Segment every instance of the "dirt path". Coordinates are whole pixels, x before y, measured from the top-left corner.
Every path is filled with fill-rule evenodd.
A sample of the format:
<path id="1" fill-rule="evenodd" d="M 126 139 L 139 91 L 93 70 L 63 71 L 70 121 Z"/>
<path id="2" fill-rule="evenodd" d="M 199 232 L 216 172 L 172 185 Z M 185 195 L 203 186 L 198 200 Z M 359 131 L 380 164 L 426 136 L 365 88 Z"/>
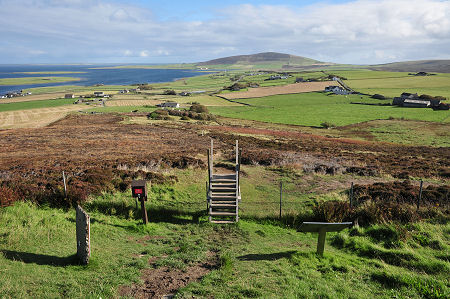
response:
<path id="1" fill-rule="evenodd" d="M 145 282 L 142 284 L 134 284 L 131 286 L 123 286 L 119 288 L 119 295 L 123 297 L 144 298 L 170 298 L 181 288 L 192 282 L 200 280 L 204 276 L 211 271 L 218 268 L 218 262 L 217 253 L 209 252 L 207 261 L 192 265 L 188 267 L 184 270 L 180 269 L 164 267 L 147 269 L 143 271 L 141 278 Z M 154 258 L 149 261 L 152 265 L 158 258 Z"/>

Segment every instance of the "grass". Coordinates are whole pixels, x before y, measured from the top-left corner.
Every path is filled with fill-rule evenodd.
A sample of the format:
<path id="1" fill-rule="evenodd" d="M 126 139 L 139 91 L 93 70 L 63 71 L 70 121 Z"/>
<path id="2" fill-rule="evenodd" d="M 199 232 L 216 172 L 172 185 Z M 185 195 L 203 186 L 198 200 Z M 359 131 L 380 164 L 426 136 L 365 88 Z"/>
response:
<path id="1" fill-rule="evenodd" d="M 70 77 L 25 77 L 21 78 L 4 78 L 0 79 L 0 85 L 22 85 L 41 84 L 60 83 L 72 81 L 77 81 L 81 80 L 80 78 Z"/>
<path id="2" fill-rule="evenodd" d="M 415 121 L 388 120 L 390 121 L 378 121 L 368 128 L 367 130 L 376 140 L 401 144 L 414 145 L 423 145 L 437 147 L 450 147 L 450 139 L 449 126 L 445 124 L 440 124 L 427 122 Z"/>
<path id="3" fill-rule="evenodd" d="M 177 91 L 198 91 L 202 90 L 207 91 L 213 91 L 221 89 L 225 86 L 229 86 L 233 83 L 230 79 L 235 74 L 232 72 L 226 72 L 228 73 L 211 74 L 199 76 L 191 77 L 183 79 L 178 80 L 170 83 L 156 84 L 155 87 L 163 89 L 165 88 L 169 89 L 173 89 Z"/>
<path id="4" fill-rule="evenodd" d="M 407 73 L 403 72 L 367 71 L 369 70 L 356 70 L 354 71 L 333 71 L 331 73 L 343 76 L 349 79 L 345 83 L 357 91 L 370 94 L 378 93 L 388 97 L 393 97 L 400 96 L 401 93 L 406 92 L 422 94 L 428 94 L 434 96 L 442 96 L 448 99 L 450 98 L 450 74 L 441 74 L 441 73 L 431 76 L 412 76 Z"/>
<path id="5" fill-rule="evenodd" d="M 211 107 L 211 112 L 226 117 L 238 118 L 276 123 L 300 125 L 305 126 L 320 126 L 321 123 L 328 122 L 337 126 L 341 126 L 379 119 L 399 118 L 449 123 L 450 119 L 448 111 L 433 111 L 432 109 L 410 108 L 401 108 L 393 106 L 377 106 L 359 105 L 351 104 L 351 102 L 384 103 L 390 103 L 390 101 L 383 101 L 370 99 L 366 96 L 352 95 L 346 96 L 328 95 L 324 93 L 303 93 L 305 94 L 282 95 L 251 99 L 242 99 L 238 101 L 251 105 L 252 106 L 232 107 Z"/>
<path id="6" fill-rule="evenodd" d="M 178 216 L 166 210 L 164 215 L 158 215 L 154 208 L 149 208 L 150 225 L 142 226 L 136 218 L 133 201 L 127 196 L 116 194 L 95 199 L 85 206 L 91 216 L 91 234 L 92 254 L 90 266 L 79 266 L 76 261 L 74 210 L 67 211 L 36 206 L 26 203 L 20 203 L 0 210 L 0 271 L 6 273 L 0 281 L 0 297 L 5 298 L 45 298 L 115 297 L 119 286 L 140 283 L 140 271 L 149 267 L 147 260 L 152 257 L 159 257 L 154 266 L 184 269 L 188 266 L 204 261 L 208 251 L 219 252 L 219 269 L 212 271 L 199 281 L 190 284 L 178 292 L 178 298 L 234 298 L 238 297 L 291 298 L 356 298 L 376 296 L 382 298 L 402 297 L 411 298 L 445 298 L 448 293 L 448 226 L 423 223 L 393 229 L 407 232 L 407 238 L 398 233 L 389 234 L 393 227 L 379 225 L 373 227 L 328 234 L 324 257 L 315 256 L 316 234 L 301 234 L 294 230 L 269 223 L 241 220 L 240 224 L 227 226 L 211 225 L 201 218 L 199 223 L 193 222 L 188 211 L 181 212 Z M 433 248 L 428 244 L 439 244 Z"/>
<path id="7" fill-rule="evenodd" d="M 73 104 L 74 100 L 75 99 L 55 99 L 53 100 L 44 100 L 24 102 L 6 103 L 4 103 L 0 104 L 0 112 L 12 111 L 21 110 L 26 110 L 30 109 L 43 108 L 56 107 L 66 105 Z"/>

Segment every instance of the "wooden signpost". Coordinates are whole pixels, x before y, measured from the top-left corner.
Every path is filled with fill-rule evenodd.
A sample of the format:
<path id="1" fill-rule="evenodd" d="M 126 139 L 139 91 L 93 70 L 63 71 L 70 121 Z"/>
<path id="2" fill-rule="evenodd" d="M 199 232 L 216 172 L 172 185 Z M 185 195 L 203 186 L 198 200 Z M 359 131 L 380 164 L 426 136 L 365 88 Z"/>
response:
<path id="1" fill-rule="evenodd" d="M 147 201 L 147 186 L 146 188 L 147 181 L 143 180 L 133 180 L 131 184 L 132 194 L 133 197 L 138 199 L 141 203 L 142 216 L 144 225 L 145 224 L 149 223 L 148 222 L 147 212 L 145 206 L 145 201 Z"/>
<path id="2" fill-rule="evenodd" d="M 313 222 L 303 222 L 301 226 L 299 227 L 298 231 L 305 232 L 315 232 L 319 233 L 317 247 L 317 254 L 323 256 L 325 242 L 326 232 L 337 232 L 342 230 L 348 227 L 352 226 L 352 222 L 336 223 Z"/>

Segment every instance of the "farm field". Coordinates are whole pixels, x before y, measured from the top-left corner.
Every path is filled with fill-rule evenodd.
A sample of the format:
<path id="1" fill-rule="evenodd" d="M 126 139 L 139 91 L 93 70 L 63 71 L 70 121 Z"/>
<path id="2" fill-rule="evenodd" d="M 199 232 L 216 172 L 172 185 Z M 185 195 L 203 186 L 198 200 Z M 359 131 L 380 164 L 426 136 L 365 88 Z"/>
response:
<path id="1" fill-rule="evenodd" d="M 240 92 L 236 92 L 221 94 L 221 98 L 222 97 L 229 99 L 238 99 L 255 98 L 275 95 L 288 94 L 293 94 L 310 92 L 315 91 L 322 91 L 326 87 L 332 85 L 338 85 L 332 81 L 326 81 L 324 82 L 297 83 L 281 86 L 277 86 L 254 88 L 250 88 L 246 91 Z"/>
<path id="2" fill-rule="evenodd" d="M 69 113 L 81 110 L 87 108 L 72 105 L 70 106 L 66 105 L 66 106 L 53 107 L 47 108 L 39 108 L 23 110 L 19 110 L 3 112 L 0 112 L 0 129 L 31 128 L 43 127 L 51 123 L 64 117 Z"/>
<path id="3" fill-rule="evenodd" d="M 215 96 L 204 95 L 182 96 L 172 96 L 162 95 L 150 96 L 139 94 L 135 95 L 117 95 L 111 100 L 107 101 L 106 106 L 139 106 L 150 105 L 154 106 L 161 103 L 168 101 L 174 101 L 178 103 L 183 107 L 188 107 L 194 102 L 210 107 L 211 106 L 242 106 L 237 103 L 231 102 Z"/>
<path id="4" fill-rule="evenodd" d="M 405 92 L 422 94 L 426 94 L 434 96 L 442 96 L 450 99 L 450 74 L 444 74 L 440 73 L 430 76 L 412 76 L 407 73 L 401 72 L 358 71 L 333 71 L 332 73 L 342 76 L 348 79 L 344 82 L 355 90 L 361 92 L 371 94 L 377 93 L 389 97 L 393 97 L 400 96 L 401 93 Z"/>
<path id="5" fill-rule="evenodd" d="M 383 101 L 370 99 L 366 96 L 352 95 L 345 96 L 329 95 L 322 93 L 305 93 L 301 94 L 281 95 L 249 99 L 242 99 L 239 101 L 251 106 L 233 107 L 212 107 L 210 110 L 214 113 L 226 117 L 238 118 L 277 123 L 320 127 L 322 123 L 326 122 L 335 126 L 343 126 L 378 119 L 401 118 L 415 120 L 431 121 L 443 123 L 450 123 L 450 114 L 446 111 L 433 111 L 432 109 L 412 108 L 400 108 L 393 106 L 375 106 L 352 104 L 350 102 L 383 103 L 390 103 L 390 101 Z"/>
<path id="6" fill-rule="evenodd" d="M 48 94 L 33 95 L 29 95 L 21 97 L 6 98 L 0 100 L 0 104 L 10 103 L 27 102 L 43 100 L 58 99 L 64 98 L 65 93 L 46 93 Z"/>
<path id="7" fill-rule="evenodd" d="M 73 81 L 77 81 L 81 80 L 79 78 L 71 77 L 24 77 L 22 78 L 1 78 L 0 81 L 0 85 L 21 85 L 32 84 L 51 83 L 60 83 Z"/>
<path id="8" fill-rule="evenodd" d="M 48 108 L 62 106 L 66 105 L 73 104 L 74 100 L 75 99 L 59 99 L 45 100 L 40 100 L 18 102 L 4 103 L 0 104 L 0 112 L 12 111 L 32 109 L 43 108 Z"/>

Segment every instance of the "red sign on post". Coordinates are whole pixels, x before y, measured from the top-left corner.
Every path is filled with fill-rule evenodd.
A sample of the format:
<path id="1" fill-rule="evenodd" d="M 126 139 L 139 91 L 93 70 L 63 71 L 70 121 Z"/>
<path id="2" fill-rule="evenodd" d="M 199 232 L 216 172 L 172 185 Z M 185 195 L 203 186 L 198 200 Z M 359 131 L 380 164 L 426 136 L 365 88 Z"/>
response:
<path id="1" fill-rule="evenodd" d="M 143 194 L 143 190 L 141 189 L 134 189 L 135 194 Z"/>

